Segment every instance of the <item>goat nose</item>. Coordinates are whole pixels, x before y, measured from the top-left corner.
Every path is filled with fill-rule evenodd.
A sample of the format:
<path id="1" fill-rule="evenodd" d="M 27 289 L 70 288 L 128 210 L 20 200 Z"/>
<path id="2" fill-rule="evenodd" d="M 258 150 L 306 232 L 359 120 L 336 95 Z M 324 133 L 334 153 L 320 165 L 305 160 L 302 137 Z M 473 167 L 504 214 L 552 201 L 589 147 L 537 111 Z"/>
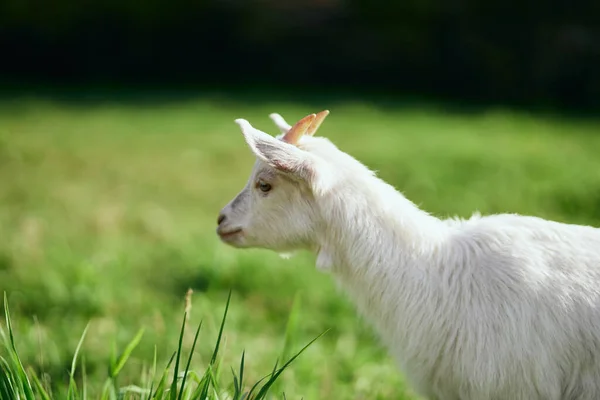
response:
<path id="1" fill-rule="evenodd" d="M 217 224 L 220 225 L 226 218 L 224 214 L 220 214 L 218 217 Z"/>

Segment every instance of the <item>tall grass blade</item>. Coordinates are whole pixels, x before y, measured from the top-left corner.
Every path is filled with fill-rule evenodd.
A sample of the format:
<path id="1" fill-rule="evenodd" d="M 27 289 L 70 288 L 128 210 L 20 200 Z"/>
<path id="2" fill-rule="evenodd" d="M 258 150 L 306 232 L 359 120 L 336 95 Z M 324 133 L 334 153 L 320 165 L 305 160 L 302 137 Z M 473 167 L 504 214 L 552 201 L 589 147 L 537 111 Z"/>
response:
<path id="1" fill-rule="evenodd" d="M 82 398 L 83 400 L 87 400 L 87 380 L 86 365 L 85 358 L 86 357 L 82 356 Z"/>
<path id="2" fill-rule="evenodd" d="M 51 400 L 51 398 L 43 386 L 36 373 L 32 370 L 30 370 L 30 374 L 34 383 L 35 388 L 42 400 Z"/>
<path id="3" fill-rule="evenodd" d="M 245 350 L 243 350 L 240 365 L 239 375 L 240 385 L 240 391 L 244 390 L 243 389 L 243 382 L 244 372 L 245 354 Z"/>
<path id="4" fill-rule="evenodd" d="M 233 378 L 234 383 L 233 381 L 234 390 L 233 399 L 236 400 L 238 399 L 240 392 L 239 382 L 235 372 L 232 367 L 231 370 Z"/>
<path id="5" fill-rule="evenodd" d="M 183 338 L 187 317 L 187 312 L 185 312 L 180 332 L 180 334 L 176 356 L 176 362 L 175 362 L 173 378 L 171 386 L 170 395 L 170 400 L 176 400 L 177 396 L 177 384 L 179 364 L 181 353 Z"/>
<path id="6" fill-rule="evenodd" d="M 127 345 L 122 353 L 117 360 L 113 365 L 110 372 L 110 377 L 115 378 L 119 373 L 122 369 L 129 358 L 134 349 L 138 346 L 141 340 L 144 333 L 144 328 L 141 328 L 134 337 Z"/>
<path id="7" fill-rule="evenodd" d="M 15 350 L 16 352 L 16 348 L 14 346 L 14 340 L 12 328 L 10 315 L 7 296 L 6 292 L 4 292 L 4 307 L 6 324 L 8 331 L 9 335 L 10 343 L 14 351 Z"/>
<path id="8" fill-rule="evenodd" d="M 8 362 L 4 358 L 0 357 L 0 394 L 2 399 L 13 399 L 18 398 L 18 394 L 15 389 L 12 375 L 10 366 Z"/>
<path id="9" fill-rule="evenodd" d="M 210 364 L 213 365 L 215 364 L 219 348 L 226 319 L 230 302 L 232 292 L 230 289 L 224 312 L 219 332 L 216 344 L 213 354 L 211 358 Z"/>
<path id="10" fill-rule="evenodd" d="M 216 362 L 222 338 L 222 336 L 230 302 L 232 293 L 230 289 L 228 296 L 220 327 L 219 332 L 213 353 L 207 370 L 201 384 L 203 384 L 202 389 L 199 395 L 199 399 L 203 400 L 207 399 L 208 393 L 210 387 L 211 377 L 207 374 L 212 374 L 212 371 Z"/>
<path id="11" fill-rule="evenodd" d="M 111 343 L 111 350 L 109 356 L 109 362 L 107 374 L 110 378 L 112 376 L 112 372 L 115 368 L 117 363 L 117 347 L 115 339 L 113 339 Z"/>
<path id="12" fill-rule="evenodd" d="M 115 400 L 117 399 L 117 395 L 115 391 L 114 384 L 111 378 L 108 378 L 105 383 L 103 387 L 103 390 L 101 400 Z"/>
<path id="13" fill-rule="evenodd" d="M 210 386 L 210 375 L 211 365 L 209 364 L 200 382 L 199 383 L 198 387 L 194 396 L 194 398 L 200 400 L 204 400 L 208 398 L 208 393 Z"/>
<path id="14" fill-rule="evenodd" d="M 34 399 L 33 389 L 30 381 L 20 359 L 16 348 L 10 315 L 7 296 L 6 292 L 4 292 L 4 305 L 6 325 L 10 342 L 10 346 L 6 346 L 10 356 L 14 364 L 16 375 L 15 377 L 17 381 L 11 383 L 18 387 L 25 399 Z M 3 329 L 2 331 L 2 336 L 5 337 Z"/>
<path id="15" fill-rule="evenodd" d="M 78 355 L 88 330 L 89 326 L 89 321 L 85 328 L 76 347 L 72 361 L 71 366 L 69 385 L 67 396 L 68 399 L 73 399 L 77 398 L 77 392 L 75 380 L 74 376 L 75 372 Z"/>
<path id="16" fill-rule="evenodd" d="M 327 330 L 319 335 L 311 341 L 292 357 L 275 373 L 271 377 L 260 390 L 257 394 L 257 399 L 261 399 L 265 397 L 268 391 L 273 384 L 276 380 L 287 367 L 299 356 L 311 345 L 323 335 L 329 331 Z"/>
<path id="17" fill-rule="evenodd" d="M 243 388 L 243 377 L 245 357 L 245 349 L 242 353 L 239 371 L 239 379 L 232 367 L 231 369 L 234 381 L 234 389 L 233 400 L 239 400 L 242 398 Z"/>
<path id="18" fill-rule="evenodd" d="M 254 392 L 254 391 L 258 389 L 259 384 L 270 376 L 272 376 L 272 373 L 270 373 L 262 378 L 256 382 L 255 383 L 251 388 L 242 398 L 243 399 L 253 399 L 252 395 Z"/>
<path id="19" fill-rule="evenodd" d="M 150 385 L 149 392 L 148 396 L 146 400 L 151 400 L 153 389 L 154 387 L 154 383 L 156 375 L 157 365 L 157 347 L 155 344 L 154 348 L 154 352 L 152 368 L 151 384 Z"/>
<path id="20" fill-rule="evenodd" d="M 186 381 L 188 375 L 189 369 L 193 355 L 200 330 L 202 326 L 202 321 L 201 321 L 198 326 L 190 352 L 187 362 L 184 375 L 182 381 L 180 391 L 178 398 L 178 400 L 181 400 L 183 394 Z"/>
<path id="21" fill-rule="evenodd" d="M 160 380 L 153 397 L 155 399 L 160 399 L 162 400 L 164 394 L 166 381 L 170 367 L 170 366 L 174 359 L 176 355 L 175 351 L 171 356 L 164 370 Z"/>

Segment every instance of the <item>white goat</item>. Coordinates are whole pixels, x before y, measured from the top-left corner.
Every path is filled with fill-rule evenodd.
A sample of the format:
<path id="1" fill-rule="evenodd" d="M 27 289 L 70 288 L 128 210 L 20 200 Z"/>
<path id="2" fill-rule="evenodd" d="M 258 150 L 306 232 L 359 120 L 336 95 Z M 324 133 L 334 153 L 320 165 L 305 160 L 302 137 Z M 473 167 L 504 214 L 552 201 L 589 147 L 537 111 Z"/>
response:
<path id="1" fill-rule="evenodd" d="M 477 215 L 468 220 L 441 220 L 423 211 L 354 158 L 340 150 L 327 139 L 312 136 L 329 112 L 308 115 L 292 127 L 278 114 L 270 115 L 283 134 L 276 138 L 254 128 L 244 119 L 235 120 L 257 159 L 247 185 L 221 212 L 217 231 L 222 241 L 237 248 L 259 247 L 281 252 L 299 249 L 315 251 L 317 268 L 329 271 L 349 294 L 363 316 L 374 324 L 381 338 L 416 391 L 431 399 L 507 400 L 600 400 L 600 229 L 549 221 L 535 217 L 503 214 L 481 217 Z"/>

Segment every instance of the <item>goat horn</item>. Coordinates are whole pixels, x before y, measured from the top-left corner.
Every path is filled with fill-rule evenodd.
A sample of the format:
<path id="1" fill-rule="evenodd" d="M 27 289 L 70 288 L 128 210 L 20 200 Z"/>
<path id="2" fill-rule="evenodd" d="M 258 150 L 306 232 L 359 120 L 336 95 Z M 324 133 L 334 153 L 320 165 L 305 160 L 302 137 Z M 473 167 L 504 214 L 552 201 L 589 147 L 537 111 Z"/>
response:
<path id="1" fill-rule="evenodd" d="M 282 138 L 283 141 L 292 144 L 296 144 L 300 137 L 305 134 L 307 130 L 315 119 L 317 114 L 311 114 L 306 116 L 300 120 L 293 126 L 290 129 Z"/>
<path id="2" fill-rule="evenodd" d="M 316 117 L 308 129 L 307 134 L 307 135 L 312 136 L 314 135 L 324 120 L 329 114 L 329 110 L 324 110 L 316 114 Z"/>

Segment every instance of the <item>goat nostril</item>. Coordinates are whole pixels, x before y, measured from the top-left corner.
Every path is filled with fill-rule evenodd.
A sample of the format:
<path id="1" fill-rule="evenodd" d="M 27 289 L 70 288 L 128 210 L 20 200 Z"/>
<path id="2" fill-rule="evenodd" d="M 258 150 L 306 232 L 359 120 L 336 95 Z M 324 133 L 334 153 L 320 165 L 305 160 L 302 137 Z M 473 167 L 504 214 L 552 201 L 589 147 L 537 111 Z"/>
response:
<path id="1" fill-rule="evenodd" d="M 226 219 L 225 215 L 221 214 L 220 214 L 217 221 L 218 225 L 219 225 Z"/>

